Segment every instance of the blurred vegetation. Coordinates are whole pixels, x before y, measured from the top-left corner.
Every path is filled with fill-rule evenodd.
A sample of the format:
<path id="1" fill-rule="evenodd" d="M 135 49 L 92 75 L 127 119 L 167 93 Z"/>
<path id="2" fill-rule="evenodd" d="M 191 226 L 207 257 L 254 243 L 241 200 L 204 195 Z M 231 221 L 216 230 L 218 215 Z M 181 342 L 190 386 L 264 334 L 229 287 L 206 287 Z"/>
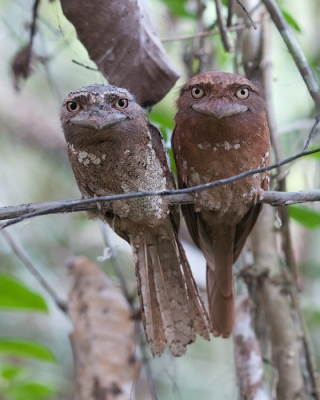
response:
<path id="1" fill-rule="evenodd" d="M 82 45 L 78 41 L 73 27 L 63 16 L 58 0 L 53 1 L 41 0 L 31 74 L 28 80 L 20 83 L 20 92 L 15 91 L 10 65 L 17 52 L 28 43 L 33 0 L 0 0 L 0 206 L 80 197 L 67 157 L 67 153 L 58 118 L 60 104 L 66 93 L 84 85 L 106 82 L 100 73 L 76 64 L 73 60 L 88 67 L 95 68 Z M 71 399 L 73 386 L 73 360 L 68 335 L 71 330 L 70 322 L 32 275 L 28 272 L 0 233 L 0 398 L 6 400 Z M 61 297 L 66 299 L 71 283 L 63 262 L 75 253 L 85 255 L 94 261 L 103 253 L 103 242 L 98 223 L 87 220 L 83 213 L 39 217 L 17 225 L 9 230 L 16 241 L 22 245 L 36 267 Z M 160 359 L 150 361 L 159 399 L 236 399 L 237 391 L 231 340 L 214 339 L 210 344 L 198 339 L 182 359 L 174 359 L 167 353 Z M 272 28 L 273 101 L 284 157 L 299 151 L 311 127 L 314 110 L 312 101 L 279 33 Z M 319 367 L 320 360 L 320 267 L 319 244 L 320 210 L 318 204 L 290 207 L 295 255 L 299 264 L 302 307 L 308 322 Z M 320 53 L 319 30 L 320 0 L 296 1 L 282 0 L 280 5 L 316 75 L 320 78 Z M 192 0 L 152 0 L 152 6 L 161 37 L 193 33 L 197 25 L 196 2 Z M 150 112 L 150 119 L 158 125 L 168 145 L 174 124 L 174 102 L 179 86 L 187 79 L 183 56 L 192 44 L 191 40 L 165 42 L 165 47 L 182 75 L 175 88 Z M 288 167 L 288 190 L 320 188 L 319 156 L 297 161 Z M 234 55 L 223 52 L 219 36 L 212 36 L 208 40 L 212 46 L 215 69 L 233 72 Z M 123 243 L 115 242 L 125 269 L 124 273 L 133 291 L 135 286 L 131 257 Z M 135 386 L 137 399 L 148 399 L 145 370 Z M 207 7 L 204 16 L 207 26 L 213 25 L 216 18 L 213 0 L 203 0 Z M 100 265 L 117 281 L 111 263 L 107 260 Z M 313 143 L 319 145 L 320 141 L 317 136 Z"/>

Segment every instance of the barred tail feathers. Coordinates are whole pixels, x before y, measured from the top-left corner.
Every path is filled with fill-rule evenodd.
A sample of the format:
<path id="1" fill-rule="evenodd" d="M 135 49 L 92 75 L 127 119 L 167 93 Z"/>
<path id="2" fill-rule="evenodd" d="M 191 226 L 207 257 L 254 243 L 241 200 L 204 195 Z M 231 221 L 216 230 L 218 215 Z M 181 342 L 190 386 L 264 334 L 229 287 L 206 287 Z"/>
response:
<path id="1" fill-rule="evenodd" d="M 210 323 L 181 244 L 176 234 L 172 228 L 162 228 L 158 235 L 137 235 L 130 240 L 134 252 L 138 290 L 146 336 L 154 355 L 161 355 L 167 343 L 173 355 L 179 357 L 186 353 L 186 345 L 195 341 L 197 333 L 209 341 Z"/>

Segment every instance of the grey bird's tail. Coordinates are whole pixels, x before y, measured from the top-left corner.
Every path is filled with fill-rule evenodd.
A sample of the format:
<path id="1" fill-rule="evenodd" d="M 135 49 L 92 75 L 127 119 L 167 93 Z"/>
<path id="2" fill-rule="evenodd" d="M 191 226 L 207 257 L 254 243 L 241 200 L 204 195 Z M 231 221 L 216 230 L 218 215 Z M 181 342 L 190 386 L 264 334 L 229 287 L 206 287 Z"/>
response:
<path id="1" fill-rule="evenodd" d="M 160 356 L 167 345 L 174 356 L 179 357 L 185 354 L 187 345 L 194 342 L 198 334 L 208 341 L 212 327 L 199 292 L 195 282 L 183 248 L 174 229 L 170 227 L 159 227 L 156 233 L 142 232 L 130 238 L 132 250 L 134 255 L 138 292 L 142 313 L 142 317 L 147 340 L 154 356 Z"/>

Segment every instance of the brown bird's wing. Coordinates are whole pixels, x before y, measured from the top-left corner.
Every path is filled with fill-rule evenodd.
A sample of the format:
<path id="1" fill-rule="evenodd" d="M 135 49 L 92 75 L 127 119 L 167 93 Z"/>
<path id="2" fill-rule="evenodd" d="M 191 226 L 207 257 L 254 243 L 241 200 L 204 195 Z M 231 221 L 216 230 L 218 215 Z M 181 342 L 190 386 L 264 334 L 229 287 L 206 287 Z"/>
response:
<path id="1" fill-rule="evenodd" d="M 262 203 L 257 203 L 251 208 L 236 227 L 236 231 L 234 244 L 233 257 L 233 262 L 235 263 L 239 256 L 245 244 L 246 240 L 254 226 L 262 209 Z M 261 184 L 262 190 L 268 190 L 269 186 L 268 180 L 264 179 Z"/>
<path id="2" fill-rule="evenodd" d="M 239 256 L 245 244 L 247 238 L 255 224 L 258 217 L 260 213 L 263 205 L 259 203 L 252 207 L 236 227 L 236 231 L 235 236 L 233 254 L 233 263 L 235 263 Z"/>
<path id="3" fill-rule="evenodd" d="M 152 147 L 156 150 L 157 156 L 160 161 L 161 165 L 168 167 L 164 173 L 166 180 L 166 187 L 168 190 L 172 190 L 176 188 L 176 186 L 173 175 L 171 169 L 170 161 L 168 153 L 166 148 L 165 143 L 161 134 L 157 127 L 149 122 L 148 125 L 148 130 L 149 130 L 152 142 Z M 178 232 L 180 224 L 180 219 L 179 206 L 170 206 L 170 217 L 172 221 L 173 225 L 177 232 Z"/>

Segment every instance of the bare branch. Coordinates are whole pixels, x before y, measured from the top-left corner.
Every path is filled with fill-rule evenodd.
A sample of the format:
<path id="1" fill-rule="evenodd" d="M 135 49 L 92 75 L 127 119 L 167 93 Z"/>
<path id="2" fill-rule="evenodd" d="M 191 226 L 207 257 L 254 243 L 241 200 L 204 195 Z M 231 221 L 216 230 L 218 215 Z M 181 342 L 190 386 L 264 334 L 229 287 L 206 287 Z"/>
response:
<path id="1" fill-rule="evenodd" d="M 86 206 L 88 205 L 95 208 L 97 203 L 108 202 L 118 200 L 126 200 L 134 198 L 157 196 L 169 196 L 169 202 L 174 203 L 188 203 L 192 202 L 190 197 L 186 198 L 185 195 L 198 191 L 203 190 L 217 186 L 225 185 L 254 174 L 272 170 L 302 157 L 319 152 L 320 152 L 320 147 L 310 151 L 303 151 L 282 161 L 276 163 L 266 167 L 250 170 L 229 178 L 223 179 L 208 183 L 183 189 L 175 190 L 169 190 L 155 191 L 132 193 L 98 197 L 79 200 L 69 200 L 57 203 L 51 202 L 52 206 L 43 209 L 43 204 L 38 205 L 40 209 L 21 215 L 10 220 L 0 224 L 0 229 L 20 222 L 25 219 L 37 216 L 62 212 L 86 210 L 90 208 Z M 10 213 L 2 213 L 0 208 L 0 219 L 6 219 L 10 218 Z M 313 129 L 318 125 L 320 118 L 317 118 L 308 139 L 312 136 Z M 20 211 L 20 212 L 28 206 L 22 205 L 17 207 Z M 178 199 L 178 195 L 183 195 L 182 198 Z M 311 201 L 318 201 L 314 197 Z M 34 205 L 28 205 L 30 207 L 34 207 Z M 17 209 L 13 211 L 17 214 Z M 4 209 L 8 210 L 9 206 Z M 288 204 L 293 204 L 292 202 Z M 5 214 L 5 218 L 3 216 Z"/>
<path id="2" fill-rule="evenodd" d="M 251 23 L 255 30 L 256 28 L 257 30 L 257 25 L 256 25 L 248 12 L 240 0 L 236 0 L 237 2 L 240 6 L 247 16 Z"/>
<path id="3" fill-rule="evenodd" d="M 232 50 L 227 34 L 225 25 L 223 20 L 221 7 L 222 8 L 221 0 L 215 0 L 217 16 L 217 19 L 222 42 L 224 47 L 227 52 L 231 52 Z"/>
<path id="4" fill-rule="evenodd" d="M 196 32 L 192 34 L 181 35 L 177 36 L 167 37 L 161 38 L 162 43 L 163 42 L 170 42 L 175 41 L 186 40 L 195 38 L 208 36 L 220 34 L 220 30 L 219 29 L 215 29 L 213 30 L 201 32 Z M 246 24 L 239 24 L 237 25 L 232 26 L 228 27 L 226 27 L 223 29 L 227 32 L 233 32 L 248 28 Z M 258 24 L 262 21 L 256 21 L 257 25 Z"/>
<path id="5" fill-rule="evenodd" d="M 290 52 L 311 95 L 314 101 L 316 108 L 318 114 L 320 111 L 320 89 L 308 62 L 297 41 L 290 30 L 288 25 L 281 11 L 275 1 L 276 0 L 263 0 L 264 3 L 273 21 L 283 38 Z"/>
<path id="6" fill-rule="evenodd" d="M 83 64 L 84 63 L 81 63 L 75 60 L 72 60 L 73 63 L 80 66 L 84 68 L 92 71 L 97 71 L 95 72 L 100 71 L 96 68 L 93 68 Z"/>
<path id="7" fill-rule="evenodd" d="M 309 134 L 305 145 L 303 149 L 303 151 L 306 151 L 308 148 L 315 132 L 318 124 L 319 124 L 320 120 L 320 114 L 316 117 L 316 121 L 312 128 L 310 133 Z"/>
<path id="8" fill-rule="evenodd" d="M 14 220 L 18 217 L 22 217 L 19 221 L 13 222 L 15 223 L 27 218 L 31 218 L 35 216 L 63 213 L 68 213 L 92 210 L 96 209 L 97 197 L 90 199 L 68 200 L 63 200 L 51 202 L 24 204 L 16 206 L 0 207 L 0 220 Z M 305 190 L 293 192 L 265 191 L 258 201 L 262 203 L 277 207 L 303 203 L 320 201 L 320 190 Z M 194 204 L 194 196 L 190 193 L 181 194 L 177 190 L 166 196 L 171 204 Z M 132 193 L 129 198 L 142 197 L 141 194 L 145 196 L 154 195 L 164 195 L 164 192 L 156 192 Z M 103 202 L 107 202 L 115 199 L 119 199 L 118 196 L 110 196 L 107 201 L 105 196 Z M 0 225 L 0 229 L 4 228 L 5 224 Z"/>
<path id="9" fill-rule="evenodd" d="M 228 28 L 231 27 L 232 23 L 233 9 L 234 1 L 232 0 L 228 0 L 228 11 L 227 22 L 227 26 Z"/>
<path id="10" fill-rule="evenodd" d="M 15 240 L 7 230 L 3 230 L 2 233 L 4 237 L 13 250 L 17 255 L 29 271 L 38 281 L 41 285 L 49 294 L 55 302 L 58 307 L 66 314 L 67 308 L 67 302 L 60 299 L 59 297 L 52 287 L 46 281 L 35 267 L 27 254 L 24 250 Z"/>

